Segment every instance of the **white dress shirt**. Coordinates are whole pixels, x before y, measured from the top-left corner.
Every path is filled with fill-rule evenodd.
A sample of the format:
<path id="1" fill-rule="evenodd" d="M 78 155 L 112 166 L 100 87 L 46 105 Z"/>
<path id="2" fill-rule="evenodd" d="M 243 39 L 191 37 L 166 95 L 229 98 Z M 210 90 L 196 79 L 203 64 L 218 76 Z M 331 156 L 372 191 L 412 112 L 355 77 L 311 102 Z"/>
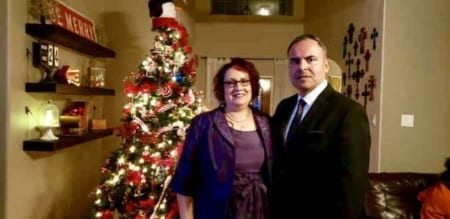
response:
<path id="1" fill-rule="evenodd" d="M 325 80 L 322 82 L 315 88 L 305 96 L 303 97 L 298 94 L 297 104 L 295 106 L 292 112 L 288 123 L 284 131 L 284 140 L 286 140 L 287 134 L 290 128 L 293 118 L 295 117 L 300 99 L 303 99 L 306 104 L 303 108 L 301 119 L 302 120 L 308 112 L 311 107 L 319 95 L 324 91 L 327 86 L 327 80 Z"/>

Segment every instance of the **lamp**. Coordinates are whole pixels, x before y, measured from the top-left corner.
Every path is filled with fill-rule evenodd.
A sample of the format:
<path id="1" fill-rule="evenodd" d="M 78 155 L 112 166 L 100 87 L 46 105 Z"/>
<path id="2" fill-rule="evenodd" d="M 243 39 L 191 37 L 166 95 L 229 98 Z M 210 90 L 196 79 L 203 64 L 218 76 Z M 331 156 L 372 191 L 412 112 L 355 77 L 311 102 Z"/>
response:
<path id="1" fill-rule="evenodd" d="M 271 15 L 271 10 L 269 9 L 271 9 L 269 5 L 261 5 L 258 9 L 256 13 L 259 15 L 263 16 L 267 16 Z"/>
<path id="2" fill-rule="evenodd" d="M 60 127 L 59 126 L 59 111 L 56 105 L 54 105 L 50 100 L 40 108 L 39 113 L 40 123 L 43 128 L 45 128 L 45 132 L 44 133 L 40 139 L 43 140 L 49 141 L 59 139 L 54 134 L 52 130 L 52 128 Z"/>

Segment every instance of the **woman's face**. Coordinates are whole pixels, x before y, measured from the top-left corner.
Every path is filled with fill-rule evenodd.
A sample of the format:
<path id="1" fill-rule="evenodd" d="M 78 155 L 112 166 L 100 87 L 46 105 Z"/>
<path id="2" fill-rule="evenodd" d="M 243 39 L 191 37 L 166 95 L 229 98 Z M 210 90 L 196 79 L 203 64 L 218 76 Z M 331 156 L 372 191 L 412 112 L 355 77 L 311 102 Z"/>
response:
<path id="1" fill-rule="evenodd" d="M 224 97 L 226 106 L 233 108 L 238 108 L 249 105 L 252 98 L 252 90 L 250 80 L 248 73 L 238 70 L 232 67 L 226 71 L 224 78 Z"/>

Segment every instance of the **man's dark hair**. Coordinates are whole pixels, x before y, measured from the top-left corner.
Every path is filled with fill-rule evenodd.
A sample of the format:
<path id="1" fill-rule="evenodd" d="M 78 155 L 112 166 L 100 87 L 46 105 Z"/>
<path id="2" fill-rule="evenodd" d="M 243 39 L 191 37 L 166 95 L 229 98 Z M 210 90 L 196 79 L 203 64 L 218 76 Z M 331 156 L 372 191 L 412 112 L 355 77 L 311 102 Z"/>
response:
<path id="1" fill-rule="evenodd" d="M 292 47 L 298 42 L 308 39 L 310 39 L 316 41 L 320 47 L 324 50 L 326 57 L 327 55 L 327 48 L 325 44 L 316 36 L 311 34 L 302 34 L 293 39 L 290 43 L 287 49 L 287 53 L 289 56 L 289 52 Z"/>

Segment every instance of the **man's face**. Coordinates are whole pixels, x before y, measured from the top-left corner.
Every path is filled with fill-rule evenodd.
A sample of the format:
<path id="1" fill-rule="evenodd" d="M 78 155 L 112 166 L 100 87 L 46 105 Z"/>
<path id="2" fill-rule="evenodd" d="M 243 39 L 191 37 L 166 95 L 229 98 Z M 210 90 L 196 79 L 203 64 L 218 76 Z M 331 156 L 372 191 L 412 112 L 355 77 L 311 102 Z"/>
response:
<path id="1" fill-rule="evenodd" d="M 299 91 L 300 95 L 305 96 L 323 81 L 326 79 L 326 74 L 329 70 L 329 65 L 324 51 L 317 42 L 311 39 L 305 39 L 293 45 L 289 51 L 289 73 L 291 82 L 294 87 Z"/>

